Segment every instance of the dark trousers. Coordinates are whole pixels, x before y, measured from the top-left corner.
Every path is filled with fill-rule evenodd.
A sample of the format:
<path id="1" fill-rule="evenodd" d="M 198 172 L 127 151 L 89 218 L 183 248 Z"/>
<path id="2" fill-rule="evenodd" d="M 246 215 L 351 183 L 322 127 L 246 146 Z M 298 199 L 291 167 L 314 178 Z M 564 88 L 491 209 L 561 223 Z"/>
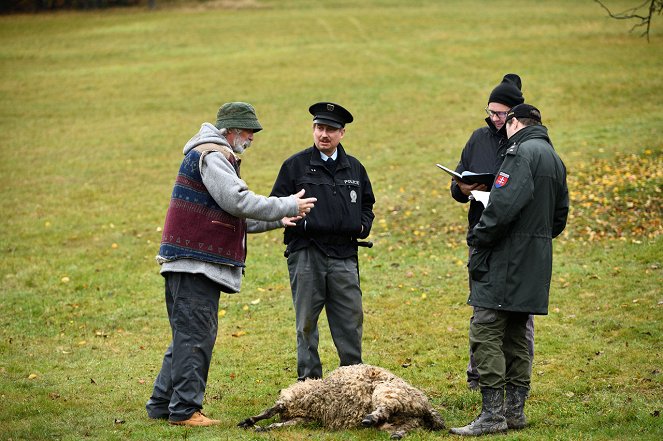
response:
<path id="1" fill-rule="evenodd" d="M 527 331 L 526 335 L 530 357 L 530 369 L 531 371 L 534 355 L 534 316 L 530 314 L 527 323 Z M 477 370 L 473 352 L 470 345 L 469 352 L 469 359 L 466 371 L 467 375 L 467 382 L 478 381 L 479 379 L 479 374 Z M 468 277 L 470 293 L 471 291 L 471 285 L 472 281 L 471 277 Z M 472 256 L 473 247 L 469 247 L 469 256 Z M 474 311 L 473 314 L 470 318 L 470 327 L 474 318 Z"/>
<path id="2" fill-rule="evenodd" d="M 474 355 L 479 376 L 479 384 L 481 388 L 503 388 L 506 384 L 529 389 L 531 374 L 531 361 L 526 334 L 529 314 L 497 310 L 475 307 L 474 318 L 470 326 L 470 345 Z"/>
<path id="3" fill-rule="evenodd" d="M 526 325 L 526 336 L 529 354 L 530 356 L 530 369 L 531 371 L 534 355 L 534 315 L 529 315 Z M 470 345 L 469 354 L 469 360 L 467 368 L 467 379 L 468 383 L 472 381 L 478 381 L 480 376 L 476 366 L 475 358 L 471 347 Z M 474 312 L 470 320 L 470 327 L 474 318 L 474 317 Z"/>
<path id="4" fill-rule="evenodd" d="M 164 356 L 161 369 L 154 383 L 153 393 L 146 405 L 148 416 L 152 418 L 167 418 L 172 421 L 182 421 L 190 418 L 193 413 L 201 409 L 218 327 L 218 306 L 221 286 L 201 274 L 177 273 L 165 273 L 165 293 L 166 305 L 172 333 L 172 340 Z"/>
<path id="5" fill-rule="evenodd" d="M 298 380 L 303 380 L 307 378 L 322 378 L 322 366 L 318 351 L 319 335 L 317 323 L 321 310 L 325 308 L 331 334 L 340 359 L 340 365 L 344 366 L 362 363 L 361 350 L 363 323 L 362 294 L 359 285 L 359 276 L 356 256 L 340 259 L 328 257 L 317 248 L 313 246 L 291 253 L 288 258 L 288 267 L 296 319 Z"/>

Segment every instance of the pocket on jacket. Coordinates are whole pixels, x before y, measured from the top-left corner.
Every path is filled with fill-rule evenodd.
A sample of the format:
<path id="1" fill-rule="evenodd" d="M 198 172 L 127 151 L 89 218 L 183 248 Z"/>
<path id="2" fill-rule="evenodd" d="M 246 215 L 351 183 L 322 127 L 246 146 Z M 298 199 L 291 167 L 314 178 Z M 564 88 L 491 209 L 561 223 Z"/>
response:
<path id="1" fill-rule="evenodd" d="M 468 264 L 468 271 L 472 280 L 481 281 L 487 281 L 489 277 L 489 266 L 488 261 L 492 251 L 491 249 L 485 249 L 475 248 L 470 257 Z"/>
<path id="2" fill-rule="evenodd" d="M 475 307 L 473 316 L 472 321 L 476 324 L 486 324 L 495 322 L 497 318 L 497 314 L 496 310 L 479 307 Z"/>

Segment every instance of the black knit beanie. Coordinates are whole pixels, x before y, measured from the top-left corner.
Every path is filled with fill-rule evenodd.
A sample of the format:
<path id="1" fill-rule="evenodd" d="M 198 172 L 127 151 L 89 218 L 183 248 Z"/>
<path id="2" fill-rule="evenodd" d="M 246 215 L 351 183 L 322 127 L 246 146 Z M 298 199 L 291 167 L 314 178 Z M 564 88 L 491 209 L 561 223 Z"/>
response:
<path id="1" fill-rule="evenodd" d="M 516 74 L 509 73 L 504 76 L 502 82 L 496 87 L 492 91 L 489 97 L 488 103 L 493 102 L 503 104 L 510 107 L 513 107 L 524 102 L 524 98 L 521 89 L 521 78 Z"/>

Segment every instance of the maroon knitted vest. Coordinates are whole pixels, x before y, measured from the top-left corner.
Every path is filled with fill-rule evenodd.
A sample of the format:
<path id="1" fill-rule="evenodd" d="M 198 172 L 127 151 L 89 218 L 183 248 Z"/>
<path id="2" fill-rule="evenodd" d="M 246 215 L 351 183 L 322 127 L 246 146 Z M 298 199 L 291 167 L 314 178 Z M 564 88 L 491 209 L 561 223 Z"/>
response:
<path id="1" fill-rule="evenodd" d="M 209 193 L 203 183 L 199 165 L 206 154 L 216 152 L 223 154 L 233 166 L 239 177 L 240 161 L 228 148 L 209 143 L 197 147 L 188 152 L 182 163 L 175 183 L 165 221 L 159 254 L 166 262 L 184 258 L 194 259 L 212 263 L 244 267 L 246 255 L 246 219 L 236 217 L 222 210 Z"/>

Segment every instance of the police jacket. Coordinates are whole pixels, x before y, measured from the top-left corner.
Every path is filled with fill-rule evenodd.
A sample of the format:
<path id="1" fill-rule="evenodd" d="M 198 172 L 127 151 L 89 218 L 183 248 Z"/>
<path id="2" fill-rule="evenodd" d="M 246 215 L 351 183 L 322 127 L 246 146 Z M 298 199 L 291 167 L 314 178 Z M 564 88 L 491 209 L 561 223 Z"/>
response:
<path id="1" fill-rule="evenodd" d="M 491 190 L 489 202 L 469 237 L 470 245 L 475 247 L 468 265 L 472 282 L 468 304 L 487 308 L 536 314 L 547 314 L 552 265 L 552 239 L 560 234 L 565 227 L 569 208 L 565 166 L 554 150 L 544 126 L 527 126 L 510 138 L 504 161 Z"/>
<path id="2" fill-rule="evenodd" d="M 477 173 L 489 173 L 496 174 L 503 161 L 507 142 L 505 128 L 497 130 L 489 118 L 485 118 L 487 126 L 479 128 L 473 132 L 462 151 L 460 159 L 455 172 L 471 171 Z M 484 207 L 481 203 L 475 200 L 469 200 L 468 196 L 464 195 L 454 180 L 452 178 L 450 188 L 451 194 L 454 199 L 459 202 L 464 203 L 470 202 L 470 206 L 468 212 L 468 236 L 473 228 L 478 222 Z"/>
<path id="3" fill-rule="evenodd" d="M 356 239 L 365 238 L 369 235 L 374 217 L 372 209 L 375 201 L 371 184 L 364 166 L 355 158 L 347 154 L 341 144 L 338 144 L 335 170 L 331 170 L 324 163 L 315 145 L 288 158 L 283 164 L 271 192 L 272 196 L 292 195 L 304 188 L 305 192 L 304 197 L 317 197 L 317 202 L 309 214 L 297 222 L 297 227 L 286 227 L 284 234 L 284 242 L 287 246 L 286 252 L 293 252 L 312 245 L 317 246 L 330 257 L 344 258 L 357 255 Z"/>

